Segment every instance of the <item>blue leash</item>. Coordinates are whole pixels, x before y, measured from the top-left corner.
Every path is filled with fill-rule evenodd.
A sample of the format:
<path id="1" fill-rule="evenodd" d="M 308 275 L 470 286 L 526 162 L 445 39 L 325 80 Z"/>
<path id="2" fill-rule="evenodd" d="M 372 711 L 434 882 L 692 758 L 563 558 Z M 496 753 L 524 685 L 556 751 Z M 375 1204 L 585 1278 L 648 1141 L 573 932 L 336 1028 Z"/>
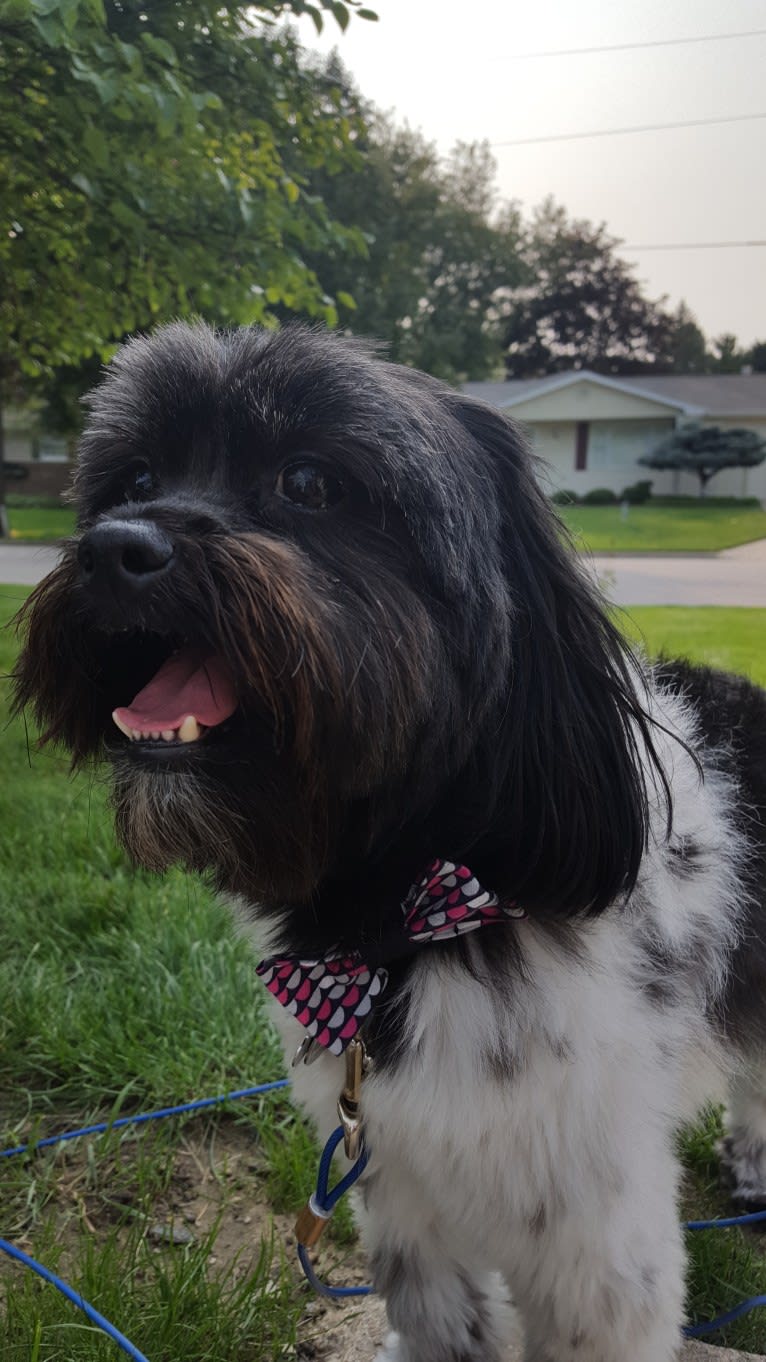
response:
<path id="1" fill-rule="evenodd" d="M 339 1126 L 328 1139 L 319 1162 L 316 1189 L 297 1221 L 295 1230 L 299 1262 L 306 1277 L 312 1287 L 318 1294 L 332 1299 L 336 1299 L 373 1294 L 375 1289 L 370 1286 L 352 1287 L 334 1287 L 321 1281 L 316 1274 L 309 1253 L 310 1246 L 317 1241 L 340 1199 L 354 1184 L 364 1171 L 369 1159 L 369 1153 L 363 1145 L 360 1155 L 352 1167 L 332 1190 L 328 1189 L 330 1171 L 333 1156 L 344 1135 L 343 1127 Z"/>
<path id="2" fill-rule="evenodd" d="M 328 1188 L 332 1158 L 343 1136 L 343 1127 L 338 1127 L 327 1141 L 320 1160 L 316 1188 L 296 1226 L 299 1260 L 303 1271 L 312 1288 L 320 1294 L 333 1299 L 374 1294 L 372 1286 L 352 1287 L 334 1287 L 318 1279 L 308 1250 L 317 1240 L 339 1201 L 363 1173 L 370 1155 L 365 1148 L 353 1166 L 333 1188 Z M 19 1156 L 90 1134 L 95 1134 L 209 1108 L 286 1087 L 290 1080 L 282 1079 L 209 1098 L 91 1125 L 40 1140 L 0 1151 L 0 1158 Z M 53 1272 L 1 1237 L 0 1250 L 34 1272 L 57 1289 L 85 1314 L 87 1318 L 110 1337 L 133 1362 L 148 1362 L 147 1358 L 108 1320 Z M 716 1332 L 758 1307 L 766 1306 L 766 1294 L 749 1298 L 714 1320 L 684 1327 L 682 1333 L 687 1337 L 700 1337 Z M 684 1228 L 690 1231 L 721 1229 L 766 1221 L 766 1210 L 715 1220 L 688 1221 Z"/>

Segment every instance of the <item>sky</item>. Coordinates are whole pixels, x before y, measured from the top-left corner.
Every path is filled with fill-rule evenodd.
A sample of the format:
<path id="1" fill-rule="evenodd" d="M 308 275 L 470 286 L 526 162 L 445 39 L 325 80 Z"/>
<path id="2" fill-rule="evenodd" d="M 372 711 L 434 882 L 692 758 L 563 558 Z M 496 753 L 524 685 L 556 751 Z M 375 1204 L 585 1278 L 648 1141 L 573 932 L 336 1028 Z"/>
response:
<path id="1" fill-rule="evenodd" d="M 709 338 L 733 331 L 745 345 L 766 337 L 766 247 L 645 251 L 626 248 L 655 244 L 766 240 L 766 118 L 713 125 L 502 147 L 507 140 L 766 113 L 766 0 L 562 0 L 364 0 L 380 16 L 377 24 L 353 18 L 344 35 L 330 18 L 320 38 L 307 18 L 298 27 L 304 44 L 326 52 L 335 46 L 366 96 L 422 132 L 446 153 L 456 141 L 488 140 L 496 157 L 498 192 L 529 209 L 550 193 L 573 215 L 608 224 L 651 298 L 666 295 L 672 307 L 684 298 Z M 571 55 L 528 56 L 535 53 L 710 36 L 716 40 Z M 720 35 L 764 30 L 759 36 L 724 39 Z"/>

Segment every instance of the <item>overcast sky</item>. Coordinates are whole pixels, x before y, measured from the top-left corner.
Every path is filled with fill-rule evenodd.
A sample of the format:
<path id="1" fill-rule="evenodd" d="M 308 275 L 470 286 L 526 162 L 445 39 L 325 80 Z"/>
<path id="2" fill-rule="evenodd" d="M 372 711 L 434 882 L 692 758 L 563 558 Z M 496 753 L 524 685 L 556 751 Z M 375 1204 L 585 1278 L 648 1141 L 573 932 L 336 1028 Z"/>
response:
<path id="1" fill-rule="evenodd" d="M 554 0 L 364 0 L 380 15 L 378 24 L 353 19 L 344 36 L 330 19 L 320 40 L 308 19 L 299 25 L 303 42 L 326 51 L 335 45 L 367 97 L 423 131 L 445 151 L 458 139 L 500 142 L 513 139 L 766 112 L 766 35 L 568 56 L 521 57 L 527 53 L 766 30 L 766 0 Z M 752 121 L 615 136 L 495 148 L 500 193 L 530 207 L 551 192 L 572 214 L 606 222 L 611 232 L 631 245 L 766 239 L 766 117 Z M 710 337 L 732 330 L 744 344 L 766 337 L 766 247 L 676 251 L 625 251 L 652 297 L 667 294 L 673 305 L 684 297 Z"/>

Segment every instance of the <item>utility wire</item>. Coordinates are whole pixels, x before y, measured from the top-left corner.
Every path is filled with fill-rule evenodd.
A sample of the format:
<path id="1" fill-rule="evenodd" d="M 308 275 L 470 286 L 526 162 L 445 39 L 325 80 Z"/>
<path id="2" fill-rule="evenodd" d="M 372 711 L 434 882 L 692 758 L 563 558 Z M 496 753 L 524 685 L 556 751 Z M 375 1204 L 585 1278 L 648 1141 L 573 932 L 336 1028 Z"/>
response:
<path id="1" fill-rule="evenodd" d="M 508 54 L 495 58 L 495 60 L 506 61 L 553 57 L 622 51 L 706 42 L 746 38 L 766 35 L 766 29 L 760 29 L 728 33 L 724 33 L 630 43 L 569 49 L 535 51 L 516 54 Z"/>
<path id="2" fill-rule="evenodd" d="M 711 118 L 707 118 L 650 125 L 640 125 L 628 127 L 549 135 L 527 138 L 511 139 L 488 144 L 493 148 L 498 148 L 601 137 L 657 131 L 676 128 L 685 128 L 766 119 L 766 112 Z"/>
<path id="3" fill-rule="evenodd" d="M 622 246 L 621 250 L 638 251 L 660 251 L 710 249 L 739 248 L 766 247 L 766 239 L 761 240 L 755 239 L 753 240 L 701 242 L 691 243 L 654 243 Z"/>

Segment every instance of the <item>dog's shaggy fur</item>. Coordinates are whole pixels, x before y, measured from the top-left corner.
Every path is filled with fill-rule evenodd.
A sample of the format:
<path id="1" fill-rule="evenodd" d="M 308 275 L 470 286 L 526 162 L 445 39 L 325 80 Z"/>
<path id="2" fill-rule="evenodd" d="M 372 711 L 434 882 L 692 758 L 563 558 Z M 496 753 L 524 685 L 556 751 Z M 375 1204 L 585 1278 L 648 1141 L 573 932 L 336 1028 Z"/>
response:
<path id="1" fill-rule="evenodd" d="M 629 654 L 538 485 L 532 458 L 512 422 L 421 374 L 384 363 L 366 346 L 301 328 L 224 334 L 177 324 L 125 347 L 92 397 L 76 483 L 80 531 L 29 603 L 17 695 L 78 761 L 105 755 L 112 764 L 117 829 L 133 857 L 156 870 L 176 861 L 206 872 L 261 923 L 271 943 L 306 957 L 376 941 L 421 870 L 437 855 L 466 863 L 485 886 L 524 905 L 528 918 L 425 949 L 392 967 L 390 985 L 366 1032 L 375 1067 L 365 1083 L 364 1110 L 372 1160 L 362 1188 L 366 1248 L 394 1330 L 383 1355 L 398 1362 L 490 1362 L 500 1356 L 497 1279 L 502 1276 L 525 1323 L 527 1362 L 670 1362 L 679 1343 L 684 1283 L 673 1132 L 736 1066 L 726 1158 L 738 1194 L 752 1205 L 766 1197 L 766 925 L 766 696 L 744 680 L 669 661 L 650 672 Z M 239 706 L 195 743 L 128 742 L 109 719 L 188 641 L 225 660 Z M 296 1089 L 323 1129 L 332 1125 L 343 1062 L 327 1055 L 296 1072 Z M 284 1013 L 279 1019 L 291 1052 L 302 1032 Z"/>

